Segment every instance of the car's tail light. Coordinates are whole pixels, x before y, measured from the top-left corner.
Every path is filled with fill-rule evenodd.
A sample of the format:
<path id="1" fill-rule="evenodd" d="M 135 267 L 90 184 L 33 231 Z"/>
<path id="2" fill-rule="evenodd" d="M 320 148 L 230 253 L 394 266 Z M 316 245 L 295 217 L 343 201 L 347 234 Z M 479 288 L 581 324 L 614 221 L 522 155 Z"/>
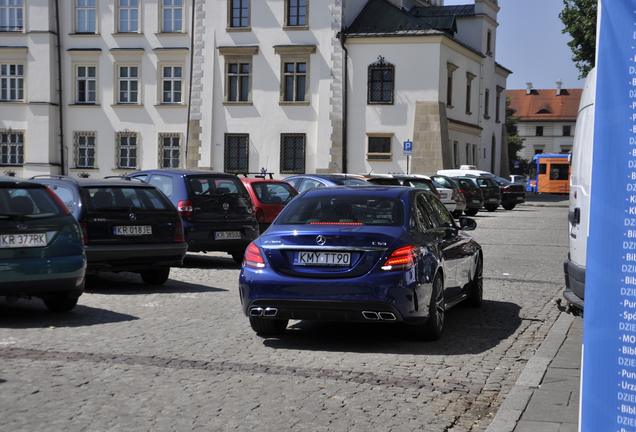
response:
<path id="1" fill-rule="evenodd" d="M 49 194 L 61 207 L 64 211 L 65 211 L 66 215 L 71 215 L 71 213 L 67 207 L 57 195 L 47 186 L 45 186 L 46 189 Z"/>
<path id="2" fill-rule="evenodd" d="M 412 268 L 415 264 L 420 253 L 419 248 L 414 245 L 409 245 L 397 249 L 390 255 L 386 262 L 381 268 L 384 271 L 393 271 L 406 270 Z"/>
<path id="3" fill-rule="evenodd" d="M 260 208 L 256 208 L 255 214 L 258 223 L 263 223 L 265 222 L 265 218 L 264 211 Z"/>
<path id="4" fill-rule="evenodd" d="M 89 242 L 87 223 L 82 222 L 84 223 L 80 223 L 82 232 L 83 241 L 84 245 L 88 245 L 89 243 Z"/>
<path id="5" fill-rule="evenodd" d="M 189 200 L 183 200 L 178 202 L 177 209 L 181 216 L 192 216 L 193 214 L 193 209 L 192 202 Z"/>
<path id="6" fill-rule="evenodd" d="M 185 241 L 184 234 L 183 225 L 182 221 L 178 221 L 176 224 L 175 228 L 175 232 L 173 241 L 176 243 L 179 242 L 183 242 Z"/>
<path id="7" fill-rule="evenodd" d="M 254 243 L 250 243 L 250 244 L 246 249 L 244 255 L 243 266 L 258 269 L 262 269 L 266 267 L 263 257 L 259 248 Z"/>
<path id="8" fill-rule="evenodd" d="M 503 190 L 505 192 L 509 192 L 511 191 L 510 186 L 505 186 Z"/>

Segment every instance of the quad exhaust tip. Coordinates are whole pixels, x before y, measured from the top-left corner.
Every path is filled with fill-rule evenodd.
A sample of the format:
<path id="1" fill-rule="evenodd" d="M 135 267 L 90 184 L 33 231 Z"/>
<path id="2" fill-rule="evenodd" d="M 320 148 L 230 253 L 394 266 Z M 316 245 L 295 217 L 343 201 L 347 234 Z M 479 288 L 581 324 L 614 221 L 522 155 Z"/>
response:
<path id="1" fill-rule="evenodd" d="M 394 313 L 381 311 L 380 312 L 370 311 L 363 311 L 362 314 L 366 320 L 375 321 L 381 320 L 386 321 L 396 321 L 397 319 Z"/>
<path id="2" fill-rule="evenodd" d="M 262 317 L 260 316 L 269 317 L 273 317 L 277 315 L 278 311 L 278 309 L 269 307 L 265 308 L 257 307 L 253 307 L 255 308 L 250 309 L 249 315 L 255 317 Z"/>

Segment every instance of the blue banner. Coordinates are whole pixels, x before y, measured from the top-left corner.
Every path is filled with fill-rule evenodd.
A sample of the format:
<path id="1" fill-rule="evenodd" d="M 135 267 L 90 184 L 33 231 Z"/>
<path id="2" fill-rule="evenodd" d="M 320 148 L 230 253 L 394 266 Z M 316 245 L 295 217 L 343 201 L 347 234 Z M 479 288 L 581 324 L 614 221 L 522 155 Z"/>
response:
<path id="1" fill-rule="evenodd" d="M 636 432 L 636 0 L 605 0 L 600 3 L 596 92 L 591 197 L 586 279 L 580 419 L 580 430 L 586 432 L 610 431 L 625 432 Z"/>

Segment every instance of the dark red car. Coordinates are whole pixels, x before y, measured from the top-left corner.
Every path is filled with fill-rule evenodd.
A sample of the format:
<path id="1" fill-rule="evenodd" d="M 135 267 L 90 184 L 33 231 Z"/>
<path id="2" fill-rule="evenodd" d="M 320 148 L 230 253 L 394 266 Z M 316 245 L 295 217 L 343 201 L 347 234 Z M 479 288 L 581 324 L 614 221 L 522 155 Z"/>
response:
<path id="1" fill-rule="evenodd" d="M 261 234 L 266 230 L 281 211 L 298 193 L 290 184 L 284 181 L 280 180 L 261 178 L 246 178 L 241 179 L 251 198 L 254 208 L 254 213 L 259 224 Z"/>

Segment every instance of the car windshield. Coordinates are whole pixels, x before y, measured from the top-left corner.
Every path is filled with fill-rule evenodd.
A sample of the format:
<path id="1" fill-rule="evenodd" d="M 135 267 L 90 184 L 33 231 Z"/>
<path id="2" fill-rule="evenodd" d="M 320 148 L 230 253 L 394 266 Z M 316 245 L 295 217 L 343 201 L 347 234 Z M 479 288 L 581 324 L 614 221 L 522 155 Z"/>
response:
<path id="1" fill-rule="evenodd" d="M 88 211 L 131 210 L 165 210 L 170 208 L 170 204 L 167 199 L 158 189 L 146 187 L 126 187 L 104 186 L 102 187 L 93 186 L 83 188 L 83 192 L 87 203 Z"/>
<path id="2" fill-rule="evenodd" d="M 233 194 L 249 198 L 249 194 L 242 183 L 239 178 L 206 176 L 188 176 L 186 178 L 189 190 L 193 196 L 221 196 Z"/>
<path id="3" fill-rule="evenodd" d="M 65 214 L 64 210 L 44 187 L 22 187 L 13 185 L 0 185 L 0 219 L 24 218 L 25 219 L 37 219 L 61 216 Z"/>
<path id="4" fill-rule="evenodd" d="M 292 201 L 283 211 L 277 220 L 276 225 L 365 225 L 402 226 L 404 219 L 404 206 L 400 200 L 374 196 L 346 195 L 339 196 L 327 196 L 304 198 Z"/>
<path id="5" fill-rule="evenodd" d="M 251 186 L 259 202 L 263 204 L 285 204 L 292 200 L 298 193 L 291 185 L 283 182 L 275 182 L 263 181 L 261 182 L 251 182 Z"/>

